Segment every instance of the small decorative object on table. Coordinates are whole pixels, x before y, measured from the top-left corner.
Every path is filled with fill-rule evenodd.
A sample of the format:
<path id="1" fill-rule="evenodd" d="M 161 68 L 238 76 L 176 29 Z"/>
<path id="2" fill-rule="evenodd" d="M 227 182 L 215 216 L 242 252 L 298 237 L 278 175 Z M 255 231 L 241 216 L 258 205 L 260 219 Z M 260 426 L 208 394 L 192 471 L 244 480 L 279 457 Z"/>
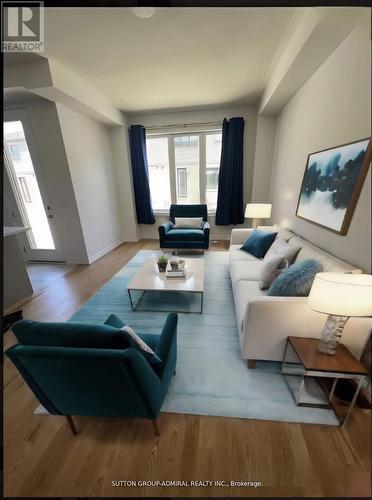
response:
<path id="1" fill-rule="evenodd" d="M 158 268 L 160 272 L 165 272 L 167 267 L 168 259 L 163 255 L 159 257 L 157 261 Z"/>
<path id="2" fill-rule="evenodd" d="M 185 261 L 182 259 L 180 259 L 176 257 L 172 257 L 169 261 L 169 265 L 167 266 L 166 273 L 166 277 L 169 278 L 186 278 Z"/>
<path id="3" fill-rule="evenodd" d="M 340 340 L 345 325 L 349 317 L 364 317 L 372 315 L 372 276 L 365 274 L 350 274 L 324 272 L 316 274 L 308 299 L 308 305 L 314 310 L 318 312 L 328 314 L 328 316 L 321 340 L 318 346 L 318 350 L 325 354 L 331 355 L 335 354 L 337 345 Z"/>
<path id="4" fill-rule="evenodd" d="M 172 270 L 181 270 L 183 269 L 185 265 L 185 260 L 183 259 L 179 259 L 178 257 L 174 257 L 174 256 L 170 258 L 169 263 L 171 267 Z"/>

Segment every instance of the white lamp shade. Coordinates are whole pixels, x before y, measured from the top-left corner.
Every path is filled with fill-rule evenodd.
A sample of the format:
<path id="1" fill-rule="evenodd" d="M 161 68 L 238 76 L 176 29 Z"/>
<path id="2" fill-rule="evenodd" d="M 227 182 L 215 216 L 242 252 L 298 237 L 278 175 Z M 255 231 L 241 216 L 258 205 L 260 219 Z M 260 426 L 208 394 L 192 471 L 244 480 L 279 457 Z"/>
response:
<path id="1" fill-rule="evenodd" d="M 372 316 L 372 276 L 365 274 L 348 274 L 325 272 L 316 274 L 308 299 L 308 304 L 313 310 L 330 315 L 343 316 Z"/>
<path id="2" fill-rule="evenodd" d="M 271 214 L 271 204 L 257 203 L 250 203 L 246 205 L 245 214 L 245 218 L 255 218 L 259 219 L 270 218 Z"/>

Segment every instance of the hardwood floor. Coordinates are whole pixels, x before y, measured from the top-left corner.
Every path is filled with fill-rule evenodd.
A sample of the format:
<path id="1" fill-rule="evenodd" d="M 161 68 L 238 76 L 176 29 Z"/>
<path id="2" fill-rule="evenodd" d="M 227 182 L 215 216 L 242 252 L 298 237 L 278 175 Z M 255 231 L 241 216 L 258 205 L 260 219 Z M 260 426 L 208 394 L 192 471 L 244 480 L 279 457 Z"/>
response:
<path id="1" fill-rule="evenodd" d="M 198 497 L 257 497 L 316 496 L 367 497 L 371 495 L 371 412 L 356 407 L 345 429 L 318 425 L 295 424 L 216 417 L 196 416 L 164 413 L 160 416 L 161 436 L 155 437 L 150 421 L 113 418 L 74 417 L 79 433 L 73 436 L 64 417 L 33 415 L 38 402 L 8 359 L 4 361 L 4 494 L 8 497 L 114 497 L 158 496 L 173 497 L 185 496 Z M 23 306 L 25 319 L 65 321 L 139 250 L 158 248 L 154 240 L 122 245 L 90 266 L 79 266 L 67 275 L 63 276 Z M 137 485 L 133 486 L 112 486 L 112 481 L 226 481 L 261 481 L 262 487 L 203 486 L 193 485 L 189 487 Z M 4 336 L 5 349 L 16 342 L 13 335 L 9 330 Z M 210 250 L 226 249 L 228 242 L 221 242 Z"/>

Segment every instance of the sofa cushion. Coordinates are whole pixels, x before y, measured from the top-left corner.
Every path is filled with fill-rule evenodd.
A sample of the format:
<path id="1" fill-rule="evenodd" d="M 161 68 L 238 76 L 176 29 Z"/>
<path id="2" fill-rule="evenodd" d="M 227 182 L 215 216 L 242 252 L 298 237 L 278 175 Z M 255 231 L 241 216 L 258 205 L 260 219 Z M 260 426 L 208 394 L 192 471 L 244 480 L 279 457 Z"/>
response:
<path id="1" fill-rule="evenodd" d="M 165 234 L 165 239 L 169 241 L 178 241 L 193 240 L 204 241 L 204 234 L 203 230 L 199 229 L 171 229 Z"/>
<path id="2" fill-rule="evenodd" d="M 242 280 L 237 282 L 235 287 L 234 298 L 237 324 L 240 337 L 243 331 L 243 324 L 247 306 L 253 298 L 265 296 L 267 292 L 259 289 L 259 281 L 244 281 Z"/>
<path id="3" fill-rule="evenodd" d="M 92 324 L 43 322 L 37 322 L 29 320 L 20 320 L 11 327 L 18 341 L 23 345 L 44 346 L 69 347 L 94 348 L 121 349 L 125 349 L 129 347 L 129 342 L 124 333 L 115 327 L 107 325 Z"/>
<path id="4" fill-rule="evenodd" d="M 241 249 L 241 245 L 230 245 L 229 253 L 230 261 L 230 266 L 233 262 L 242 260 L 245 261 L 255 261 L 255 262 L 259 261 L 259 259 L 253 255 L 242 250 Z"/>
<path id="5" fill-rule="evenodd" d="M 260 279 L 261 271 L 263 267 L 263 261 L 258 259 L 256 260 L 238 260 L 231 263 L 230 269 L 230 273 L 233 290 L 235 290 L 236 285 L 238 281 L 245 280 L 250 280 L 257 281 Z"/>
<path id="6" fill-rule="evenodd" d="M 263 231 L 255 229 L 249 237 L 242 246 L 241 249 L 253 255 L 258 258 L 263 258 L 273 242 L 276 238 L 277 232 L 271 232 Z"/>
<path id="7" fill-rule="evenodd" d="M 293 246 L 300 246 L 301 248 L 296 257 L 295 262 L 302 262 L 308 259 L 316 259 L 322 264 L 324 272 L 332 272 L 355 273 L 361 273 L 361 270 L 337 258 L 315 246 L 300 237 L 295 236 L 290 239 L 288 243 Z"/>
<path id="8" fill-rule="evenodd" d="M 295 263 L 281 273 L 272 283 L 268 291 L 268 296 L 288 296 L 292 297 L 299 296 L 301 297 L 309 295 L 311 287 L 315 277 L 315 275 L 323 270 L 321 263 L 314 259 L 309 259 L 302 262 Z"/>

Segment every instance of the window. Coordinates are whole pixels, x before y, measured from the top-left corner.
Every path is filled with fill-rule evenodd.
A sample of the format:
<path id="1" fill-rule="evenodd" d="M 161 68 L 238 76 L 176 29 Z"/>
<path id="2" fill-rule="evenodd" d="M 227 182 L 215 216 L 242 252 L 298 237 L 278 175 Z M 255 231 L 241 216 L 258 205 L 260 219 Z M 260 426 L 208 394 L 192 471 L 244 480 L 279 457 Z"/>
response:
<path id="1" fill-rule="evenodd" d="M 153 211 L 168 211 L 171 203 L 188 204 L 207 203 L 209 211 L 215 211 L 217 203 L 218 181 L 221 151 L 222 131 L 187 134 L 178 134 L 151 136 L 146 138 L 149 173 L 149 181 L 152 201 Z"/>
<path id="2" fill-rule="evenodd" d="M 195 136 L 184 135 L 184 136 L 175 137 L 174 140 L 175 146 L 180 147 L 196 147 L 198 144 L 198 138 L 199 137 Z"/>
<path id="3" fill-rule="evenodd" d="M 28 187 L 26 178 L 24 177 L 18 177 L 19 184 L 21 189 L 22 196 L 25 202 L 30 203 L 32 202 L 30 194 Z"/>
<path id="4" fill-rule="evenodd" d="M 185 168 L 177 168 L 177 197 L 180 198 L 187 198 L 187 169 Z"/>
<path id="5" fill-rule="evenodd" d="M 169 209 L 171 202 L 171 198 L 169 176 L 168 142 L 168 138 L 147 138 L 146 143 L 147 155 L 149 171 L 149 183 L 152 202 L 152 206 L 155 211 L 160 210 Z"/>
<path id="6" fill-rule="evenodd" d="M 222 133 L 217 134 L 210 134 L 206 135 L 206 202 L 210 210 L 216 210 L 217 205 L 218 183 L 219 169 L 221 153 L 222 139 Z"/>
<path id="7" fill-rule="evenodd" d="M 179 171 L 184 172 L 180 174 L 186 181 L 186 186 L 182 193 L 178 188 L 177 191 L 177 203 L 182 204 L 195 204 L 200 203 L 199 166 L 200 161 L 199 156 L 199 138 L 196 134 L 191 136 L 182 136 L 174 138 L 174 151 L 175 165 L 177 173 L 177 183 L 178 185 Z"/>
<path id="8" fill-rule="evenodd" d="M 12 144 L 11 146 L 10 144 L 10 149 L 12 157 L 12 159 L 16 161 L 21 161 L 20 148 L 18 144 Z"/>

